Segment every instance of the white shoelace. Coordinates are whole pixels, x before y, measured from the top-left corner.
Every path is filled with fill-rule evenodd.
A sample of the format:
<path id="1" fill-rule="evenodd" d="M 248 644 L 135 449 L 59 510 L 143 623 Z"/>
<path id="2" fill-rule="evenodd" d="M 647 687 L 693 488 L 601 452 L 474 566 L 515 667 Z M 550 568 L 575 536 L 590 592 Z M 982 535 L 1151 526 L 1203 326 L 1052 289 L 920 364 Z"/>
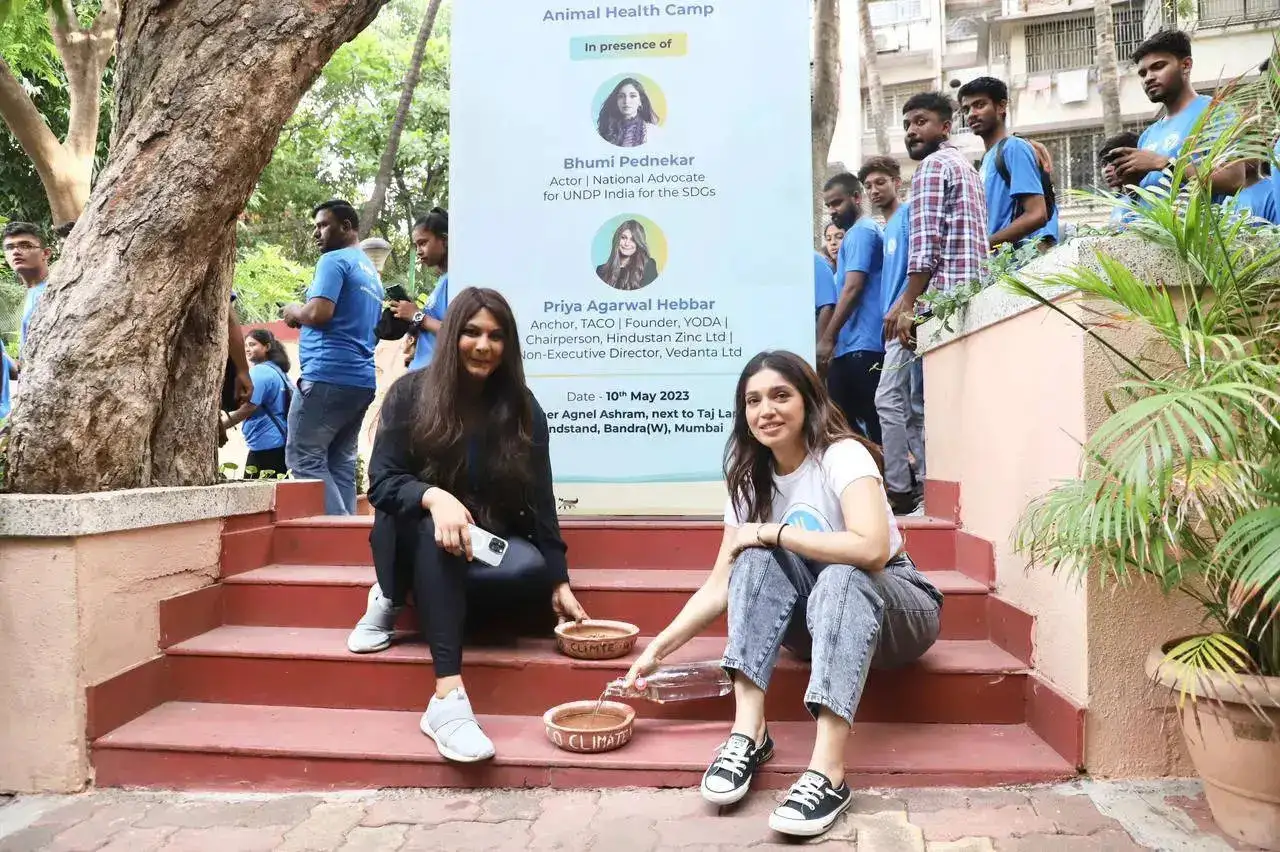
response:
<path id="1" fill-rule="evenodd" d="M 733 737 L 720 746 L 718 756 L 714 764 L 714 769 L 724 769 L 739 777 L 745 774 L 749 759 L 750 744 L 743 738 Z"/>
<path id="2" fill-rule="evenodd" d="M 806 772 L 801 777 L 791 788 L 787 797 L 787 803 L 797 802 L 803 805 L 807 811 L 815 809 L 823 797 L 823 779 L 815 774 Z"/>

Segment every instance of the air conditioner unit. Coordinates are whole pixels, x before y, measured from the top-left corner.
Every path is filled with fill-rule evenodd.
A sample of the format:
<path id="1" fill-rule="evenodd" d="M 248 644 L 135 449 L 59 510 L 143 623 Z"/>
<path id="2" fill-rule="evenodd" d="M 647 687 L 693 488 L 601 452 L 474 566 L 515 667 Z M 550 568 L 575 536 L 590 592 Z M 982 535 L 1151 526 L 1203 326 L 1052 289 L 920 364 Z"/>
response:
<path id="1" fill-rule="evenodd" d="M 889 53 L 899 51 L 899 42 L 896 32 L 890 30 L 875 33 L 875 45 L 877 53 Z"/>

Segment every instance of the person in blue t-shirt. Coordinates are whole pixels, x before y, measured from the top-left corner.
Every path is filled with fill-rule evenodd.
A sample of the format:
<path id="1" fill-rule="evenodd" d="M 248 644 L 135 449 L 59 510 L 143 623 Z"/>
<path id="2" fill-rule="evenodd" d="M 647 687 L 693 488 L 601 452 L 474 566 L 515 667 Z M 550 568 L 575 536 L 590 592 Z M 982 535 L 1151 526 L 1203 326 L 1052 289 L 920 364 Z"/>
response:
<path id="1" fill-rule="evenodd" d="M 25 347 L 32 321 L 45 291 L 49 274 L 52 252 L 39 228 L 33 224 L 15 221 L 7 224 L 3 231 L 3 251 L 8 264 L 26 288 L 19 329 L 18 362 L 25 354 Z"/>
<path id="2" fill-rule="evenodd" d="M 1258 160 L 1250 160 L 1245 162 L 1246 174 L 1246 185 L 1234 196 L 1224 203 L 1227 208 L 1244 213 L 1253 224 L 1280 224 L 1280 208 L 1277 204 L 1271 183 L 1274 178 L 1268 179 L 1262 175 L 1261 170 L 1263 163 Z"/>
<path id="3" fill-rule="evenodd" d="M 814 250 L 814 280 L 816 331 L 816 341 L 820 343 L 837 302 L 837 294 L 833 270 L 831 265 L 824 254 Z"/>
<path id="4" fill-rule="evenodd" d="M 959 89 L 960 107 L 969 127 L 984 142 L 985 152 L 980 171 L 984 187 L 991 250 L 1005 244 L 1019 245 L 1029 240 L 1046 250 L 1056 244 L 1059 238 L 1056 208 L 1050 211 L 1043 184 L 1041 168 L 1034 151 L 1027 141 L 1011 134 L 1007 128 L 1009 94 L 1007 85 L 996 77 L 982 76 L 967 83 Z"/>
<path id="5" fill-rule="evenodd" d="M 0 337 L 0 422 L 7 418 L 11 410 L 10 387 L 10 375 L 12 367 L 12 363 L 8 356 L 3 339 Z"/>
<path id="6" fill-rule="evenodd" d="M 833 399 L 844 413 L 851 427 L 876 444 L 881 443 L 881 429 L 875 406 L 875 396 L 884 355 L 881 274 L 883 241 L 879 226 L 862 211 L 863 187 L 857 176 L 843 172 L 828 180 L 824 188 L 824 201 L 833 222 L 846 231 L 838 256 L 835 280 L 839 295 L 830 320 L 818 345 L 818 366 L 826 371 L 828 388 Z"/>
<path id="7" fill-rule="evenodd" d="M 898 497 L 895 508 L 909 515 L 920 501 L 925 472 L 923 373 L 923 360 L 894 338 L 885 342 L 885 353 L 874 402 L 880 423 L 885 458 L 910 473 L 911 491 Z M 872 207 L 884 217 L 880 316 L 887 316 L 907 288 L 910 233 L 910 207 L 900 202 L 901 176 L 899 163 L 892 157 L 876 156 L 867 159 L 857 175 L 865 187 Z M 889 454 L 898 454 L 894 461 Z"/>
<path id="8" fill-rule="evenodd" d="M 1117 148 L 1112 161 L 1123 180 L 1138 182 L 1142 188 L 1153 188 L 1169 180 L 1166 173 L 1212 102 L 1210 96 L 1197 94 L 1191 83 L 1192 60 L 1190 38 L 1182 31 L 1162 31 L 1143 42 L 1134 52 L 1133 59 L 1146 94 L 1151 102 L 1163 105 L 1166 115 L 1142 132 L 1137 148 Z M 1234 194 L 1244 185 L 1244 162 L 1235 162 L 1213 171 L 1211 181 L 1214 194 L 1221 197 Z M 1194 163 L 1187 166 L 1187 175 L 1194 175 L 1196 167 Z M 1207 148 L 1209 139 L 1202 138 L 1199 145 Z"/>
<path id="9" fill-rule="evenodd" d="M 416 340 L 413 359 L 408 366 L 409 370 L 421 369 L 429 365 L 435 348 L 436 336 L 442 324 L 449 301 L 448 256 L 448 212 L 442 208 L 436 207 L 415 223 L 412 234 L 418 262 L 442 273 L 426 305 L 422 309 L 413 301 L 398 301 L 394 308 L 397 318 L 411 322 L 416 334 Z"/>
<path id="10" fill-rule="evenodd" d="M 254 329 L 245 336 L 243 343 L 253 385 L 252 398 L 225 417 L 223 424 L 225 430 L 241 423 L 244 438 L 249 451 L 245 464 L 246 474 L 251 467 L 259 475 L 270 472 L 283 475 L 288 470 L 286 456 L 288 405 L 293 389 L 287 374 L 291 367 L 289 356 L 280 342 L 267 329 Z"/>
<path id="11" fill-rule="evenodd" d="M 1098 162 L 1101 176 L 1108 190 L 1117 195 L 1132 200 L 1133 196 L 1132 188 L 1138 184 L 1136 180 L 1126 181 L 1120 174 L 1115 166 L 1116 151 L 1123 148 L 1137 148 L 1139 138 L 1138 134 L 1131 131 L 1124 131 L 1105 140 L 1098 152 Z M 1109 219 L 1109 225 L 1114 228 L 1122 229 L 1136 218 L 1134 211 L 1127 207 L 1117 204 L 1112 209 Z"/>
<path id="12" fill-rule="evenodd" d="M 355 514 L 358 438 L 364 415 L 375 397 L 374 331 L 382 311 L 384 291 L 377 271 L 369 257 L 358 247 L 358 215 L 347 201 L 335 200 L 319 205 L 314 212 L 314 239 L 322 253 L 305 304 L 289 304 L 282 309 L 282 318 L 290 327 L 301 328 L 300 345 L 301 377 L 289 411 L 286 451 L 287 467 L 297 479 L 320 479 L 325 485 L 325 507 L 327 515 Z"/>

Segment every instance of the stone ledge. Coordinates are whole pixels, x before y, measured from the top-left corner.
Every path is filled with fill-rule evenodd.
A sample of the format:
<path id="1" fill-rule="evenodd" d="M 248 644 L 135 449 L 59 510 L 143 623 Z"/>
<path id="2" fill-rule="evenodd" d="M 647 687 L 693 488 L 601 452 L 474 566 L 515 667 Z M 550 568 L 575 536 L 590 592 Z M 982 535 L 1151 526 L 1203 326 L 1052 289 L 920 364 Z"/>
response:
<path id="1" fill-rule="evenodd" d="M 0 494 L 0 537 L 62 538 L 91 535 L 270 511 L 274 504 L 275 482 L 246 482 L 192 487 L 168 487 L 69 495 Z"/>
<path id="2" fill-rule="evenodd" d="M 1056 300 L 1075 292 L 1073 288 L 1043 283 L 1050 277 L 1082 268 L 1098 270 L 1097 252 L 1102 252 L 1116 258 L 1123 258 L 1126 266 L 1139 278 L 1146 281 L 1154 281 L 1167 277 L 1170 271 L 1179 268 L 1172 252 L 1137 237 L 1129 236 L 1095 236 L 1072 240 L 1028 264 L 1022 271 L 1023 278 L 1037 286 L 1037 290 L 1047 299 Z M 952 330 L 944 329 L 940 320 L 931 320 L 920 328 L 918 351 L 923 354 L 1041 306 L 1036 300 L 1013 293 L 1003 285 L 997 284 L 975 295 L 958 317 L 951 318 Z"/>

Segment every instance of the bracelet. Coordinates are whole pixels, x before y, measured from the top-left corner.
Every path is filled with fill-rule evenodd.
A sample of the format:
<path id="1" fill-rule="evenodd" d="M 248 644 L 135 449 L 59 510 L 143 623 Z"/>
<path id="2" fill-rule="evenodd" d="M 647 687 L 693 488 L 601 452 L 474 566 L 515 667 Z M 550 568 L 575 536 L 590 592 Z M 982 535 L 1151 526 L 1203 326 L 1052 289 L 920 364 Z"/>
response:
<path id="1" fill-rule="evenodd" d="M 776 539 L 776 547 L 784 548 L 781 538 L 783 532 L 786 527 L 785 524 L 780 524 L 778 533 Z"/>

